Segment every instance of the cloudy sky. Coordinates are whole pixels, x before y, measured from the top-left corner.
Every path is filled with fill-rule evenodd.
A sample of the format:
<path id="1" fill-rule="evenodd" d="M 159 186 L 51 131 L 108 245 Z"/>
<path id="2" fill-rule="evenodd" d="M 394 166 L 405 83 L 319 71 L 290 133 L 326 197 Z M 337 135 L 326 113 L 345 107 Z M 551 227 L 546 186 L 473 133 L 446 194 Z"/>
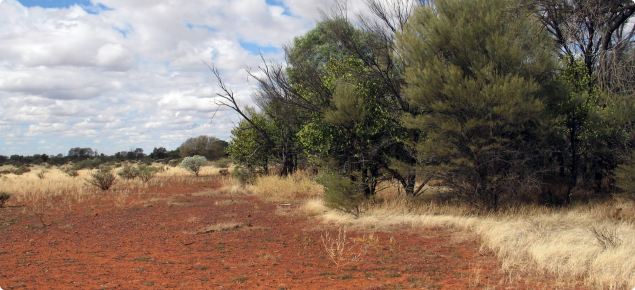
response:
<path id="1" fill-rule="evenodd" d="M 257 68 L 260 63 L 259 50 L 268 59 L 283 59 L 281 45 L 313 28 L 319 17 L 318 9 L 331 5 L 329 0 L 106 0 L 0 0 L 0 155 L 65 154 L 73 147 L 90 147 L 107 154 L 140 147 L 148 153 L 155 147 L 174 149 L 189 137 L 209 134 L 229 141 L 230 132 L 238 118 L 224 107 L 211 119 L 217 108 L 212 98 L 218 90 L 214 77 L 202 61 L 213 63 L 219 68 L 225 81 L 245 106 L 252 102 L 249 96 L 254 84 L 244 71 L 248 67 Z M 349 1 L 349 10 L 362 9 L 361 0 Z"/>

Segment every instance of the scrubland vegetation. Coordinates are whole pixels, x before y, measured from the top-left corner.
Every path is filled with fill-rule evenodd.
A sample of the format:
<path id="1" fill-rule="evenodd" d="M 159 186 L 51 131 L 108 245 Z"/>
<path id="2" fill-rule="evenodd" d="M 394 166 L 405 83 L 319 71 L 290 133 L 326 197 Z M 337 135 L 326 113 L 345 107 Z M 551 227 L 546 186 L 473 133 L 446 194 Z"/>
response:
<path id="1" fill-rule="evenodd" d="M 252 94 L 259 108 L 241 107 L 215 67 L 211 66 L 223 93 L 215 101 L 236 111 L 242 118 L 227 145 L 212 137 L 189 139 L 178 153 L 156 148 L 150 160 L 137 150 L 113 157 L 93 156 L 62 167 L 29 168 L 16 163 L 1 175 L 0 191 L 11 194 L 9 204 L 27 204 L 58 197 L 69 204 L 98 196 L 124 196 L 140 189 L 175 184 L 222 182 L 219 192 L 229 195 L 232 203 L 242 194 L 254 194 L 272 202 L 301 204 L 303 214 L 344 227 L 375 231 L 408 230 L 437 227 L 469 230 L 481 240 L 483 250 L 492 251 L 503 261 L 503 271 L 551 275 L 562 281 L 579 279 L 597 289 L 625 289 L 635 287 L 635 149 L 634 64 L 633 28 L 626 24 L 635 9 L 629 1 L 578 1 L 438 0 L 427 3 L 415 2 L 390 6 L 384 1 L 368 0 L 371 14 L 352 22 L 342 5 L 333 7 L 314 28 L 285 47 L 286 64 L 264 63 L 262 73 L 248 71 L 260 87 Z M 91 185 L 90 179 L 119 165 L 119 176 L 112 186 Z M 217 158 L 227 153 L 232 160 L 216 160 L 217 167 L 203 166 L 203 159 L 189 156 L 193 154 Z M 155 165 L 157 170 L 120 164 L 126 160 Z M 201 152 L 201 146 L 218 150 L 227 146 L 224 154 Z M 152 178 L 138 178 L 144 171 Z"/>
<path id="2" fill-rule="evenodd" d="M 511 276 L 519 272 L 550 275 L 562 281 L 581 279 L 587 284 L 598 289 L 630 289 L 635 282 L 635 204 L 631 200 L 619 198 L 565 208 L 530 205 L 509 208 L 495 213 L 480 214 L 471 207 L 452 203 L 444 203 L 434 199 L 436 194 L 445 190 L 442 186 L 428 186 L 426 195 L 431 200 L 409 198 L 399 191 L 397 186 L 386 184 L 373 200 L 360 205 L 360 214 L 356 216 L 327 207 L 320 193 L 321 189 L 305 171 L 289 177 L 269 176 L 260 177 L 248 188 L 251 193 L 279 202 L 302 202 L 302 213 L 346 228 L 370 231 L 412 230 L 441 227 L 468 230 L 480 239 L 483 250 L 493 250 L 503 263 L 503 270 Z"/>

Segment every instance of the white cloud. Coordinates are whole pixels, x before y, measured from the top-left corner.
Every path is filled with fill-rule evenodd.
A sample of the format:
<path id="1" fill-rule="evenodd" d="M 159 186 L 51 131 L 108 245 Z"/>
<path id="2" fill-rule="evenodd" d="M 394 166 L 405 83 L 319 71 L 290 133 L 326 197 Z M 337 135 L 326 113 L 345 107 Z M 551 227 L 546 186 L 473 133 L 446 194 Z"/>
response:
<path id="1" fill-rule="evenodd" d="M 326 8 L 331 1 L 282 0 L 276 5 L 268 5 L 265 0 L 179 1 L 157 0 L 102 0 L 94 1 L 110 8 L 87 11 L 78 5 L 62 8 L 23 7 L 17 0 L 0 0 L 0 132 L 0 143 L 7 144 L 1 155 L 42 153 L 55 154 L 76 146 L 91 147 L 99 143 L 100 152 L 108 154 L 134 147 L 142 147 L 147 150 L 156 147 L 174 148 L 190 137 L 205 134 L 227 139 L 233 126 L 238 120 L 235 114 L 225 108 L 219 108 L 213 101 L 218 91 L 215 79 L 203 61 L 218 66 L 227 85 L 232 89 L 242 105 L 251 104 L 250 94 L 254 84 L 248 82 L 245 68 L 258 66 L 262 60 L 251 49 L 261 47 L 267 59 L 279 59 L 283 57 L 281 50 L 268 49 L 287 42 L 311 29 L 319 17 L 318 8 Z M 361 0 L 354 0 L 351 5 L 360 6 Z M 16 142 L 24 142 L 25 146 L 16 146 Z M 48 144 L 41 148 L 36 144 Z"/>

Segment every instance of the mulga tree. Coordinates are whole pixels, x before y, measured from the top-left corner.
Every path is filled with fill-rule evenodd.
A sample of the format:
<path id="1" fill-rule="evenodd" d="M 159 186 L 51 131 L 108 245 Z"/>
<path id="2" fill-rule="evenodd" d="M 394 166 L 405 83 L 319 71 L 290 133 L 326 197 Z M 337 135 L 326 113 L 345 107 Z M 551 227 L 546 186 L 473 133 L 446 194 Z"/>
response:
<path id="1" fill-rule="evenodd" d="M 374 36 L 366 31 L 356 28 L 343 17 L 321 21 L 317 27 L 301 37 L 295 39 L 292 46 L 287 46 L 288 66 L 286 71 L 293 96 L 286 104 L 306 109 L 306 120 L 298 134 L 298 140 L 309 156 L 319 159 L 346 178 L 357 185 L 365 197 L 372 197 L 375 193 L 377 184 L 387 173 L 389 160 L 386 156 L 397 132 L 395 124 L 395 115 L 383 105 L 381 100 L 386 94 L 386 88 L 380 79 L 369 77 L 369 68 L 358 56 L 334 36 L 336 32 L 340 34 L 346 34 L 349 40 L 362 42 Z"/>
<path id="2" fill-rule="evenodd" d="M 535 19 L 521 10 L 515 9 L 517 2 L 506 0 L 436 0 L 415 10 L 403 32 L 397 35 L 399 52 L 405 63 L 406 96 L 409 102 L 420 109 L 420 113 L 403 117 L 410 127 L 421 129 L 427 135 L 417 148 L 422 169 L 441 174 L 461 200 L 479 208 L 495 211 L 532 183 L 532 175 L 538 171 L 535 162 L 540 155 L 538 142 L 545 127 L 544 102 L 555 96 L 554 72 L 557 67 L 554 57 L 554 44 Z"/>

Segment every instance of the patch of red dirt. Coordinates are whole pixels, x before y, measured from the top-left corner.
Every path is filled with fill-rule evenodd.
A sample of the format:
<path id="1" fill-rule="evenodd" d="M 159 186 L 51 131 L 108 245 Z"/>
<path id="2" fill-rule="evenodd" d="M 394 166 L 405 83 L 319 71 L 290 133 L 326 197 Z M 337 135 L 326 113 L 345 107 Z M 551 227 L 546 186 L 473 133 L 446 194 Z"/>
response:
<path id="1" fill-rule="evenodd" d="M 328 232 L 333 241 L 338 237 L 338 229 L 294 212 L 295 204 L 286 206 L 265 202 L 251 196 L 231 197 L 217 193 L 210 185 L 203 187 L 151 188 L 140 194 L 134 194 L 123 204 L 108 196 L 92 199 L 66 210 L 52 210 L 36 213 L 31 208 L 13 207 L 0 209 L 0 288 L 5 289 L 142 289 L 388 289 L 586 289 L 578 285 L 559 285 L 548 279 L 525 274 L 509 275 L 500 271 L 500 264 L 492 253 L 481 252 L 477 241 L 468 234 L 445 229 L 428 229 L 415 232 L 397 230 L 390 232 L 346 232 L 347 244 L 341 260 L 329 258 L 322 238 Z"/>

